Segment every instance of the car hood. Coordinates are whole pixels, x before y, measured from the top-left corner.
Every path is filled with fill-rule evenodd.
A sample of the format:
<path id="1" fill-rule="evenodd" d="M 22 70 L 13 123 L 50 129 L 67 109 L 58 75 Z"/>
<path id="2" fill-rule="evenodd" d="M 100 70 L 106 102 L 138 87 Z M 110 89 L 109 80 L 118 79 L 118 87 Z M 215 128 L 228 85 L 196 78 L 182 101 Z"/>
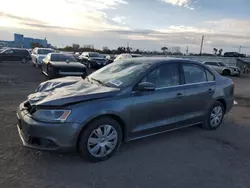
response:
<path id="1" fill-rule="evenodd" d="M 47 81 L 40 84 L 35 93 L 29 95 L 28 100 L 32 106 L 61 106 L 73 103 L 82 102 L 90 100 L 104 98 L 113 96 L 119 93 L 119 88 L 114 88 L 93 84 L 81 78 L 77 77 L 65 77 L 61 78 Z"/>
<path id="2" fill-rule="evenodd" d="M 227 66 L 227 67 L 235 69 L 238 69 L 238 67 L 234 66 Z"/>

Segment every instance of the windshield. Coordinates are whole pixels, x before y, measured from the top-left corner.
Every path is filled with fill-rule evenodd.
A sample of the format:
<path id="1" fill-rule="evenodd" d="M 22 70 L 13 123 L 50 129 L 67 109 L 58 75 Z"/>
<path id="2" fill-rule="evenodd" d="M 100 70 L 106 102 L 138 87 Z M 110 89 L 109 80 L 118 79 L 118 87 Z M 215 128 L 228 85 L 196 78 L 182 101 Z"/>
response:
<path id="1" fill-rule="evenodd" d="M 51 54 L 51 61 L 66 61 L 73 62 L 77 62 L 75 58 L 71 55 L 63 54 Z"/>
<path id="2" fill-rule="evenodd" d="M 38 54 L 45 55 L 49 54 L 49 53 L 53 52 L 53 50 L 47 49 L 38 49 Z"/>
<path id="3" fill-rule="evenodd" d="M 140 63 L 136 63 L 132 61 L 131 61 L 122 60 L 118 61 L 114 64 L 110 64 L 103 68 L 93 73 L 89 76 L 90 79 L 97 80 L 105 85 L 110 86 L 119 87 L 119 88 L 128 86 L 134 83 L 136 79 L 148 69 L 151 65 L 152 64 Z"/>
<path id="4" fill-rule="evenodd" d="M 102 57 L 101 54 L 97 53 L 89 53 L 89 57 Z"/>
<path id="5" fill-rule="evenodd" d="M 227 65 L 221 62 L 219 62 L 219 65 L 225 67 Z"/>

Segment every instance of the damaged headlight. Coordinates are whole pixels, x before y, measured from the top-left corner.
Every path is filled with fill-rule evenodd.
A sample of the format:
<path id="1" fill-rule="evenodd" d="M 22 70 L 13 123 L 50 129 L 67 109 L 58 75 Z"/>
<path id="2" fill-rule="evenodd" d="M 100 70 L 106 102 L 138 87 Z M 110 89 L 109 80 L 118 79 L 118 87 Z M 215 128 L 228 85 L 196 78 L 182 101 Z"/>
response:
<path id="1" fill-rule="evenodd" d="M 37 120 L 39 121 L 50 122 L 62 122 L 66 121 L 71 112 L 71 110 L 41 110 L 38 109 L 33 115 L 32 113 L 32 117 Z"/>

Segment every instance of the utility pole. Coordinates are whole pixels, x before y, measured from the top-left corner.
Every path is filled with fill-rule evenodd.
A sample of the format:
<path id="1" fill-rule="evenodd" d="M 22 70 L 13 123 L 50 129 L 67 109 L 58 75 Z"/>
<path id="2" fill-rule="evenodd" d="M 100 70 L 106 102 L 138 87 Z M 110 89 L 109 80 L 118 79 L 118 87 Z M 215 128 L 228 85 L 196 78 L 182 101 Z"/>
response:
<path id="1" fill-rule="evenodd" d="M 239 53 L 241 53 L 241 50 L 242 46 L 240 46 L 239 49 Z"/>
<path id="2" fill-rule="evenodd" d="M 189 51 L 188 45 L 187 44 L 186 51 L 186 55 L 188 55 L 188 51 Z"/>
<path id="3" fill-rule="evenodd" d="M 127 50 L 130 54 L 129 42 L 127 42 Z"/>
<path id="4" fill-rule="evenodd" d="M 204 40 L 204 34 L 202 37 L 200 49 L 200 57 L 202 53 L 203 44 Z"/>

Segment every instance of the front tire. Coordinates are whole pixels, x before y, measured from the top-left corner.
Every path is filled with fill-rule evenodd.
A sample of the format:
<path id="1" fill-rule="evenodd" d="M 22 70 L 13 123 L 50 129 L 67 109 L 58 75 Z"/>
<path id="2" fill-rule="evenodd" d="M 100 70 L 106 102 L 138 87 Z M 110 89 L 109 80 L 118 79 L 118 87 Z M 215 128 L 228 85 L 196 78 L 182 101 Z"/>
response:
<path id="1" fill-rule="evenodd" d="M 222 75 L 229 76 L 231 75 L 231 71 L 226 69 L 227 70 L 223 70 Z"/>
<path id="2" fill-rule="evenodd" d="M 22 58 L 21 61 L 22 64 L 28 63 L 27 62 L 26 58 Z"/>
<path id="3" fill-rule="evenodd" d="M 91 69 L 92 69 L 92 65 L 91 62 L 88 62 L 88 68 Z"/>
<path id="4" fill-rule="evenodd" d="M 55 78 L 55 71 L 53 67 L 49 65 L 47 66 L 49 66 L 48 71 L 48 78 L 51 79 Z"/>
<path id="5" fill-rule="evenodd" d="M 108 117 L 104 117 L 95 120 L 87 125 L 87 128 L 83 130 L 79 137 L 78 146 L 78 150 L 81 156 L 85 159 L 91 162 L 97 162 L 106 160 L 116 153 L 120 146 L 122 141 L 122 131 L 119 123 L 113 119 Z"/>
<path id="6" fill-rule="evenodd" d="M 218 101 L 216 101 L 211 108 L 210 108 L 206 118 L 203 124 L 202 123 L 202 128 L 209 130 L 214 130 L 218 128 L 221 124 L 223 120 L 225 112 L 225 109 L 222 103 Z"/>

